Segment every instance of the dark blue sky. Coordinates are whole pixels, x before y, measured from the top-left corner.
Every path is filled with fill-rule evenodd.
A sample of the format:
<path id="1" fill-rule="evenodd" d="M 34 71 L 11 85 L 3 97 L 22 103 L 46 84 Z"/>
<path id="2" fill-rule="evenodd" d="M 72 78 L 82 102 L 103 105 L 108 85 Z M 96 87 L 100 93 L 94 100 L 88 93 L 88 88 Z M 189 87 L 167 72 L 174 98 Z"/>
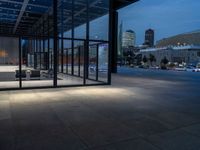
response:
<path id="1" fill-rule="evenodd" d="M 123 21 L 123 30 L 131 29 L 135 31 L 136 33 L 136 44 L 142 44 L 144 41 L 144 33 L 146 29 L 151 28 L 155 30 L 155 39 L 158 40 L 167 37 L 182 33 L 188 32 L 200 29 L 200 0 L 140 0 L 140 1 L 127 7 L 120 10 L 119 11 L 119 22 Z"/>

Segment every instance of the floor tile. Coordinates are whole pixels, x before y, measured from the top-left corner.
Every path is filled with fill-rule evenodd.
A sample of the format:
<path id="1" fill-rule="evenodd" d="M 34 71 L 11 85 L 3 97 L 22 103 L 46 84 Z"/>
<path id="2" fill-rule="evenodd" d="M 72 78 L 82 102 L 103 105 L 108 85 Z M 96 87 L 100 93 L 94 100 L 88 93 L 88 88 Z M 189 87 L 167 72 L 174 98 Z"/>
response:
<path id="1" fill-rule="evenodd" d="M 169 130 L 166 125 L 154 119 L 147 117 L 140 117 L 142 118 L 128 120 L 123 122 L 125 125 L 131 128 L 135 129 L 135 130 L 138 134 L 138 135 L 146 137 L 147 136 L 154 134 L 165 132 Z"/>
<path id="2" fill-rule="evenodd" d="M 181 129 L 183 129 L 183 130 L 187 131 L 187 132 L 200 137 L 200 124 L 196 124 L 194 125 L 189 126 Z"/>
<path id="3" fill-rule="evenodd" d="M 171 131 L 156 135 L 151 135 L 153 136 L 148 137 L 148 139 L 152 144 L 157 146 L 164 150 L 195 150 L 199 149 L 200 145 L 200 138 L 198 138 L 189 134 L 184 131 L 179 129 L 180 130 Z"/>
<path id="4" fill-rule="evenodd" d="M 91 147 L 103 145 L 116 142 L 118 141 L 130 139 L 134 138 L 138 138 L 138 136 L 136 132 L 132 129 L 125 126 L 116 122 L 108 121 L 97 120 L 96 123 L 90 123 L 92 124 L 87 123 L 81 126 L 74 126 L 72 127 L 75 132 Z"/>
<path id="5" fill-rule="evenodd" d="M 0 120 L 9 119 L 11 118 L 10 106 L 10 102 L 7 100 L 0 100 Z"/>
<path id="6" fill-rule="evenodd" d="M 141 139 L 136 139 L 138 140 L 130 140 L 126 141 L 113 144 L 105 146 L 106 147 L 95 148 L 91 150 L 158 150 L 160 149 L 147 142 Z"/>

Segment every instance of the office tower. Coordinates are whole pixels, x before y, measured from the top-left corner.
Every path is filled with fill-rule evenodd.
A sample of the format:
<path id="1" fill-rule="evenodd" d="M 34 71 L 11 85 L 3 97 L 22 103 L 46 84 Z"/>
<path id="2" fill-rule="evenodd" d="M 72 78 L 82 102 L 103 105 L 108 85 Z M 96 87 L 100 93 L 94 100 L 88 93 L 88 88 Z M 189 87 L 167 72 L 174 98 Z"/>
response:
<path id="1" fill-rule="evenodd" d="M 136 35 L 135 32 L 131 30 L 127 30 L 127 31 L 123 33 L 122 43 L 122 47 L 128 47 L 133 46 L 131 47 L 135 46 Z"/>
<path id="2" fill-rule="evenodd" d="M 154 30 L 153 29 L 149 29 L 145 31 L 145 43 L 143 44 L 150 46 L 148 47 L 153 47 L 154 45 Z"/>

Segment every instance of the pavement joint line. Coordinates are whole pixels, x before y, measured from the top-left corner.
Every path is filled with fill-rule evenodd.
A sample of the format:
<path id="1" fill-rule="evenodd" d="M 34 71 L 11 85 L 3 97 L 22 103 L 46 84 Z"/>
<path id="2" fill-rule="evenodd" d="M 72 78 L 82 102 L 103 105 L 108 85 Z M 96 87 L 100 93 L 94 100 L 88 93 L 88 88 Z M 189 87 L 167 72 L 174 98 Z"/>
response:
<path id="1" fill-rule="evenodd" d="M 186 133 L 196 137 L 196 138 L 200 138 L 200 135 L 197 135 L 190 132 L 184 129 L 181 129 L 185 131 L 183 132 L 187 132 Z"/>
<path id="2" fill-rule="evenodd" d="M 13 124 L 14 126 L 14 117 L 12 109 L 13 111 L 13 107 L 11 103 L 10 104 L 10 108 L 11 118 L 11 122 L 13 130 L 14 136 L 13 134 L 14 140 L 14 150 L 18 149 L 16 148 L 17 144 L 17 139 L 16 128 L 14 128 Z"/>
<path id="3" fill-rule="evenodd" d="M 161 134 L 169 132 L 172 132 L 177 130 L 181 130 L 186 133 L 189 133 L 187 132 L 182 128 L 184 128 L 189 127 L 193 125 L 192 123 L 192 125 L 188 125 L 181 127 L 179 127 L 171 129 L 161 132 L 153 134 L 150 135 L 146 137 L 142 136 L 140 137 L 145 139 L 150 136 L 154 136 L 155 134 L 155 136 Z M 200 138 L 200 136 L 196 136 L 199 138 Z M 194 136 L 194 135 L 190 133 L 190 134 Z M 197 125 L 199 124 L 198 122 Z M 196 125 L 195 123 L 194 125 Z"/>
<path id="4" fill-rule="evenodd" d="M 181 127 L 176 127 L 172 129 L 169 129 L 169 131 L 179 130 L 180 129 L 188 127 L 195 125 L 196 125 L 200 124 L 200 122 L 196 122 L 191 124 L 180 126 Z"/>
<path id="5" fill-rule="evenodd" d="M 63 125 L 65 129 L 70 129 L 75 136 L 79 139 L 81 143 L 85 145 L 86 149 L 90 148 L 89 147 L 87 143 L 86 143 L 84 139 L 82 139 L 82 138 L 71 126 L 71 124 L 70 121 L 67 120 L 67 121 L 70 125 L 70 126 L 67 126 L 61 119 L 54 110 L 51 106 L 49 106 L 51 110 L 55 115 L 59 122 Z"/>
<path id="6" fill-rule="evenodd" d="M 147 139 L 143 137 L 140 138 L 142 139 L 148 143 L 149 143 L 160 150 L 164 150 L 162 148 L 157 145 L 153 143 Z"/>
<path id="7" fill-rule="evenodd" d="M 136 137 L 134 138 L 127 138 L 122 140 L 118 140 L 114 142 L 111 142 L 109 143 L 96 146 L 89 147 L 89 149 L 90 149 L 93 150 L 91 149 L 101 148 L 115 144 L 120 143 L 121 143 L 134 140 L 135 141 L 141 139 L 140 137 Z"/>
<path id="8" fill-rule="evenodd" d="M 148 141 L 148 137 L 142 137 L 140 138 L 148 142 L 149 143 L 150 143 L 161 150 L 164 150 L 161 148 L 160 147 L 149 140 Z M 181 129 L 181 130 L 187 134 L 197 138 L 200 138 L 200 136 L 198 136 L 188 132 L 183 129 Z M 152 136 L 157 135 L 169 132 L 178 130 L 180 129 L 175 129 L 175 130 L 166 131 L 162 133 L 155 134 L 149 135 Z"/>
<path id="9" fill-rule="evenodd" d="M 89 148 L 89 150 L 91 149 L 91 150 L 95 148 L 103 147 L 117 143 L 127 141 L 136 139 L 135 140 L 138 138 L 140 138 L 139 134 L 138 136 L 137 134 L 138 137 L 123 139 L 125 140 L 119 140 L 115 142 L 110 142 L 110 143 L 97 146 L 92 146 L 92 147 L 87 144 L 83 138 L 82 140 L 82 137 L 73 129 L 73 125 L 69 122 L 70 126 L 69 127 L 73 132 L 75 135 L 79 137 L 82 141 L 83 142 L 86 144 L 87 148 Z M 95 112 L 99 115 L 105 117 L 105 115 L 103 115 L 100 113 L 96 111 Z M 88 105 L 81 101 L 78 101 L 81 103 L 86 106 L 88 106 Z M 113 121 L 115 121 L 117 120 L 107 117 L 105 118 L 110 119 Z M 118 121 L 119 124 L 124 126 L 124 124 L 122 124 L 122 123 Z M 61 120 L 58 116 L 57 117 Z M 54 109 L 53 111 L 55 112 Z M 126 127 L 128 128 L 127 125 Z M 91 108 L 93 108 L 92 106 Z"/>

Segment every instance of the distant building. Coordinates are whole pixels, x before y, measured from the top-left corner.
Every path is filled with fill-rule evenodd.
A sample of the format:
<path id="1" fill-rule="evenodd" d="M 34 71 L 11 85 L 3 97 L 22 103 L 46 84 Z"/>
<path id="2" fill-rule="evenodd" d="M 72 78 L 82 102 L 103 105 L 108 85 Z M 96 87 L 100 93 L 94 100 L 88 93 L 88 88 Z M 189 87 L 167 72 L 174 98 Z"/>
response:
<path id="1" fill-rule="evenodd" d="M 148 59 L 150 54 L 151 54 L 155 56 L 156 60 L 155 64 L 158 65 L 159 65 L 161 61 L 165 56 L 169 61 L 170 62 L 177 63 L 181 63 L 183 62 L 189 64 L 196 64 L 200 62 L 200 46 L 189 45 L 187 46 L 179 46 L 169 47 L 157 48 L 153 48 L 141 49 L 140 51 L 140 55 L 141 53 L 143 58 L 145 55 Z"/>
<path id="2" fill-rule="evenodd" d="M 138 47 L 131 46 L 127 47 L 123 47 L 123 52 L 125 52 L 130 51 L 134 53 L 138 53 L 140 50 L 140 48 Z"/>
<path id="3" fill-rule="evenodd" d="M 145 31 L 145 40 L 144 45 L 148 45 L 149 47 L 153 47 L 154 45 L 154 30 L 150 29 L 149 29 Z"/>
<path id="4" fill-rule="evenodd" d="M 133 46 L 135 46 L 136 36 L 135 32 L 131 30 L 127 30 L 127 31 L 123 33 L 122 40 L 122 46 L 123 48 L 127 48 Z"/>
<path id="5" fill-rule="evenodd" d="M 181 46 L 190 45 L 200 45 L 200 30 L 195 31 L 191 32 L 190 32 L 177 35 L 167 38 L 163 39 L 159 41 L 157 41 L 156 47 L 160 47 L 173 46 L 179 46 L 183 45 Z"/>

